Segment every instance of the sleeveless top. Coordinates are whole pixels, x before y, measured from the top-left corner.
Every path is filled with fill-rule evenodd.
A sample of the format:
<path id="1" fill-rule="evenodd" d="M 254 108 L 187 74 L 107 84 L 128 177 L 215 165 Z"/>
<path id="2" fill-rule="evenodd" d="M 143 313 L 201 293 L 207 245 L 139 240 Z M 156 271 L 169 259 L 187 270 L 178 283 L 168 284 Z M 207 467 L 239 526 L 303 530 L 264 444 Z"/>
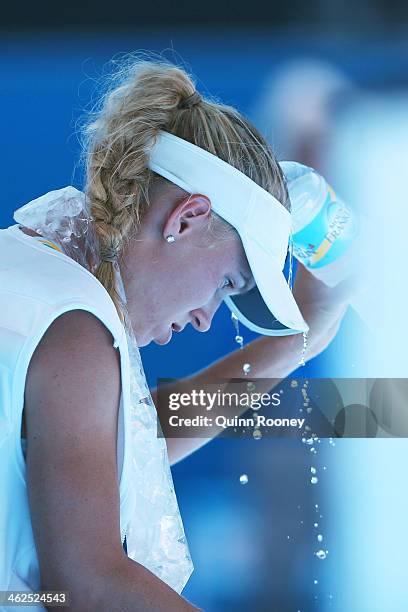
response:
<path id="1" fill-rule="evenodd" d="M 193 570 L 193 566 L 176 498 L 169 463 L 165 439 L 157 436 L 160 426 L 147 384 L 134 334 L 120 320 L 113 302 L 103 286 L 90 271 L 62 251 L 53 237 L 63 235 L 52 231 L 59 214 L 58 227 L 65 227 L 71 211 L 88 210 L 85 195 L 71 186 L 46 194 L 14 212 L 14 219 L 19 223 L 0 230 L 0 500 L 0 590 L 22 590 L 30 592 L 40 589 L 40 572 L 31 523 L 26 482 L 25 447 L 21 434 L 25 381 L 30 360 L 43 335 L 54 320 L 63 313 L 75 309 L 84 309 L 98 317 L 112 334 L 115 346 L 120 352 L 121 378 L 122 383 L 118 421 L 118 438 L 117 451 L 120 503 L 120 527 L 122 543 L 126 537 L 127 555 L 147 568 L 180 594 Z M 19 230 L 18 224 L 28 227 L 45 237 L 30 236 Z M 126 301 L 120 270 L 115 269 L 122 299 Z M 24 606 L 29 610 L 40 610 L 39 606 Z"/>

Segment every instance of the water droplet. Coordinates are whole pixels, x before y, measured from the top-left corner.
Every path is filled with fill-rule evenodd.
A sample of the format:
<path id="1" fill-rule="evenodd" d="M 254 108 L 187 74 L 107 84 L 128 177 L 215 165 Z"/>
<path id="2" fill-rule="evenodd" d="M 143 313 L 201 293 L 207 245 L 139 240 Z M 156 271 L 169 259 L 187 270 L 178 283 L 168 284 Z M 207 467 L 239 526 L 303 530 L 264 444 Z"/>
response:
<path id="1" fill-rule="evenodd" d="M 324 550 L 320 549 L 315 554 L 319 559 L 324 560 L 326 557 L 326 552 Z"/>
<path id="2" fill-rule="evenodd" d="M 310 414 L 312 411 L 313 410 L 312 407 L 308 406 L 310 407 L 307 407 L 306 412 Z"/>
<path id="3" fill-rule="evenodd" d="M 316 580 L 313 581 L 316 586 L 318 584 L 318 580 L 314 579 Z"/>
<path id="4" fill-rule="evenodd" d="M 248 476 L 246 474 L 242 474 L 239 479 L 241 484 L 243 484 L 243 485 L 248 483 Z"/>
<path id="5" fill-rule="evenodd" d="M 244 363 L 242 368 L 244 372 L 244 374 L 248 374 L 251 370 L 251 365 L 248 363 Z"/>
<path id="6" fill-rule="evenodd" d="M 247 385 L 247 390 L 250 392 L 254 391 L 256 389 L 256 385 L 252 382 L 248 382 Z"/>
<path id="7" fill-rule="evenodd" d="M 287 537 L 288 541 L 290 538 L 290 536 L 288 534 Z"/>
<path id="8" fill-rule="evenodd" d="M 318 507 L 318 504 L 315 504 L 315 508 L 318 509 L 319 505 Z"/>
<path id="9" fill-rule="evenodd" d="M 295 388 L 296 387 L 298 386 L 298 382 L 296 380 L 292 380 L 291 383 L 291 387 Z"/>
<path id="10" fill-rule="evenodd" d="M 305 366 L 306 364 L 304 359 L 305 353 L 306 355 L 307 346 L 308 332 L 303 332 L 303 345 L 302 349 L 301 358 L 299 362 L 298 361 L 299 365 Z"/>
<path id="11" fill-rule="evenodd" d="M 318 527 L 318 523 L 316 521 L 314 524 L 315 529 L 316 528 Z"/>
<path id="12" fill-rule="evenodd" d="M 325 466 L 323 466 L 323 470 L 326 470 L 328 468 Z"/>
<path id="13" fill-rule="evenodd" d="M 310 480 L 311 484 L 317 484 L 318 482 L 318 478 L 315 476 L 313 476 Z"/>
<path id="14" fill-rule="evenodd" d="M 262 438 L 262 434 L 260 430 L 259 429 L 255 429 L 253 432 L 253 438 L 258 440 L 258 439 Z"/>
<path id="15" fill-rule="evenodd" d="M 316 474 L 317 473 L 316 468 L 312 466 L 310 469 L 310 470 L 312 474 Z"/>
<path id="16" fill-rule="evenodd" d="M 236 343 L 241 344 L 243 343 L 243 337 L 240 335 L 236 335 L 235 338 Z"/>
<path id="17" fill-rule="evenodd" d="M 305 443 L 309 445 L 312 445 L 314 441 L 314 439 L 312 438 L 308 438 Z"/>
<path id="18" fill-rule="evenodd" d="M 320 542 L 322 542 L 323 538 L 323 535 L 319 534 L 317 536 L 317 540 Z"/>

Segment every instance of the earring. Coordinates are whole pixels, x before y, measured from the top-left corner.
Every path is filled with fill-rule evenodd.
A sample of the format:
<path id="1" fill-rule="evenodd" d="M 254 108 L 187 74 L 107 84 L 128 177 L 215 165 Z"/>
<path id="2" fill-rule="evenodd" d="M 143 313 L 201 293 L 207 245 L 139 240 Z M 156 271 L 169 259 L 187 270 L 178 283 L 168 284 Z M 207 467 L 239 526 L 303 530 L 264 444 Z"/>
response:
<path id="1" fill-rule="evenodd" d="M 170 234 L 166 237 L 166 241 L 169 243 L 173 243 L 175 240 L 174 236 Z"/>

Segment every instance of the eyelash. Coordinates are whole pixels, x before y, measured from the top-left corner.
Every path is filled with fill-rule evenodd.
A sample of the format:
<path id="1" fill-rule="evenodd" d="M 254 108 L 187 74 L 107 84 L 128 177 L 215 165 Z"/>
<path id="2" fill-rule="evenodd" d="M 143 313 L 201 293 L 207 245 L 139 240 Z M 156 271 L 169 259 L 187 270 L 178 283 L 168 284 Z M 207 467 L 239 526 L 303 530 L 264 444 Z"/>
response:
<path id="1" fill-rule="evenodd" d="M 234 284 L 232 280 L 228 278 L 223 279 L 226 281 L 228 281 L 227 284 L 223 284 L 221 288 L 222 289 L 226 288 L 227 287 L 234 288 Z"/>

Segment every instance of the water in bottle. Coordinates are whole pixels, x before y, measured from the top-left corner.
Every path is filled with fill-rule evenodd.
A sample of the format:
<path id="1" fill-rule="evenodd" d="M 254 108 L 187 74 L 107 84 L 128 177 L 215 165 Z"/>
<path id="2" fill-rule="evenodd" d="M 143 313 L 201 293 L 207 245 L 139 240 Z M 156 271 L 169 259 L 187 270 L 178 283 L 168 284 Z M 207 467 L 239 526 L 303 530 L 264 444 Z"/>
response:
<path id="1" fill-rule="evenodd" d="M 313 169 L 296 162 L 281 162 L 280 164 L 286 176 L 292 209 L 292 223 L 293 255 L 313 274 L 329 286 L 334 286 L 346 278 L 352 270 L 352 264 L 361 224 L 355 212 L 342 201 L 324 178 Z"/>

